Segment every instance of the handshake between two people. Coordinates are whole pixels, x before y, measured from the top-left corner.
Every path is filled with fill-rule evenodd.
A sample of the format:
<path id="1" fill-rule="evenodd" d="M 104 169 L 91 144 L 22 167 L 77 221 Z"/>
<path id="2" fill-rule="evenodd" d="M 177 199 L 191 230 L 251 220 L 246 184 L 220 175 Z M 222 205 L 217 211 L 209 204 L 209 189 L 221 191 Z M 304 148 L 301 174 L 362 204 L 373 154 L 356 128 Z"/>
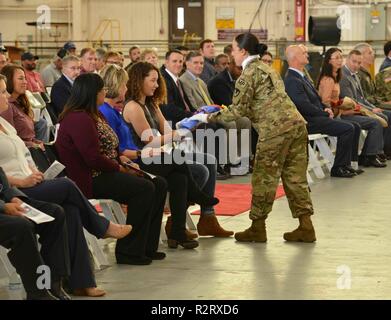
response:
<path id="1" fill-rule="evenodd" d="M 192 116 L 188 118 L 186 118 L 181 121 L 176 125 L 177 129 L 182 129 L 180 128 L 191 130 L 195 129 L 200 123 L 208 123 L 209 118 L 210 114 L 218 112 L 225 108 L 226 108 L 223 104 L 222 106 L 216 105 L 207 105 L 209 106 L 204 106 L 197 109 L 196 113 Z"/>

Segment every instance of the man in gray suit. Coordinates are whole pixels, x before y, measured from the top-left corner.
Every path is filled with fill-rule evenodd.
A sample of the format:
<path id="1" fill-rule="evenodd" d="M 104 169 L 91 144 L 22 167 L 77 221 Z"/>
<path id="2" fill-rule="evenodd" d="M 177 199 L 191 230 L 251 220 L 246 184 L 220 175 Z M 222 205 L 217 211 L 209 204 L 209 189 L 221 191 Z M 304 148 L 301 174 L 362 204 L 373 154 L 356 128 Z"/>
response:
<path id="1" fill-rule="evenodd" d="M 186 57 L 186 72 L 179 78 L 182 84 L 185 92 L 191 103 L 193 108 L 197 109 L 203 106 L 209 105 L 213 105 L 214 103 L 208 91 L 207 85 L 205 83 L 200 77 L 204 67 L 204 57 L 199 52 L 191 51 Z M 237 140 L 237 152 L 233 151 L 234 157 L 236 153 L 238 156 L 245 155 L 249 156 L 249 151 L 250 141 L 246 140 L 246 145 L 241 145 L 241 136 L 247 129 L 246 133 L 250 140 L 251 132 L 251 121 L 246 117 L 242 117 L 235 121 L 227 122 L 223 121 L 217 122 L 222 125 L 223 125 L 226 130 L 237 130 L 238 135 Z M 231 163 L 237 163 L 240 159 L 232 159 Z M 232 145 L 229 150 L 234 150 L 233 147 Z M 229 138 L 228 141 L 228 146 L 229 145 Z"/>
<path id="2" fill-rule="evenodd" d="M 391 119 L 391 112 L 377 108 L 366 99 L 364 92 L 361 86 L 360 80 L 358 76 L 358 72 L 360 69 L 362 61 L 362 55 L 360 51 L 356 50 L 352 50 L 349 54 L 346 60 L 346 64 L 342 68 L 342 73 L 343 75 L 340 84 L 341 90 L 339 98 L 350 97 L 363 107 L 375 113 L 379 116 L 383 118 L 390 124 Z M 368 130 L 368 138 L 371 133 L 371 142 L 369 145 L 370 150 L 375 150 L 375 145 L 379 145 L 376 149 L 380 148 L 381 152 L 377 153 L 383 161 L 385 158 L 383 149 L 389 150 L 391 142 L 391 125 L 384 129 L 374 128 L 371 124 L 372 130 L 369 129 L 370 124 L 368 120 L 369 119 L 373 122 L 374 119 L 360 116 L 343 116 L 345 120 L 350 120 L 358 122 L 364 130 Z M 362 159 L 364 166 L 368 159 Z M 377 124 L 377 127 L 381 126 L 379 122 L 375 120 Z M 381 132 L 383 136 L 379 138 L 379 132 Z"/>

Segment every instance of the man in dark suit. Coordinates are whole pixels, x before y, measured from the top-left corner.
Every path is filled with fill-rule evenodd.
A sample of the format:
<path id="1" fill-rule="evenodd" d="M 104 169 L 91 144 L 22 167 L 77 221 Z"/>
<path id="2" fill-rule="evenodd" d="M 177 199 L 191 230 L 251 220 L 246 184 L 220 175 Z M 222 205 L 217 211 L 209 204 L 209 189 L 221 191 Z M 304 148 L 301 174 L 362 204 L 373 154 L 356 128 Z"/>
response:
<path id="1" fill-rule="evenodd" d="M 208 90 L 210 94 L 212 99 L 216 104 L 229 106 L 232 102 L 232 99 L 235 87 L 235 80 L 239 77 L 241 73 L 241 69 L 235 64 L 234 59 L 230 56 L 228 67 L 219 73 L 210 80 L 208 84 Z"/>
<path id="2" fill-rule="evenodd" d="M 284 82 L 285 82 L 286 92 L 295 104 L 297 108 L 307 122 L 307 129 L 309 134 L 320 133 L 338 137 L 336 154 L 331 172 L 331 176 L 338 177 L 352 177 L 358 173 L 351 166 L 352 151 L 357 153 L 357 150 L 352 150 L 355 138 L 358 146 L 359 134 L 355 136 L 355 130 L 354 125 L 344 120 L 333 119 L 333 111 L 322 104 L 321 99 L 316 90 L 308 79 L 304 76 L 304 68 L 308 61 L 308 56 L 304 50 L 298 46 L 291 46 L 286 49 L 286 54 L 289 66 Z"/>
<path id="3" fill-rule="evenodd" d="M 364 130 L 368 130 L 368 135 L 366 139 L 366 146 L 369 146 L 362 153 L 363 157 L 359 156 L 364 165 L 371 164 L 374 166 L 382 167 L 378 162 L 376 155 L 383 154 L 383 149 L 390 155 L 391 147 L 391 128 L 390 124 L 391 120 L 391 111 L 388 111 L 378 108 L 367 100 L 358 75 L 362 62 L 362 55 L 360 51 L 356 50 L 352 50 L 349 54 L 346 60 L 346 64 L 342 68 L 342 77 L 340 83 L 340 98 L 349 97 L 365 108 L 371 111 L 388 122 L 389 126 L 383 129 L 378 121 L 368 117 L 358 116 L 343 116 L 347 120 L 357 121 Z M 366 152 L 368 148 L 370 152 Z"/>
<path id="4" fill-rule="evenodd" d="M 184 57 L 180 51 L 176 50 L 171 50 L 166 53 L 165 64 L 161 67 L 160 71 L 165 80 L 167 91 L 167 104 L 163 104 L 160 106 L 163 114 L 166 120 L 170 121 L 173 128 L 175 128 L 177 123 L 184 119 L 192 116 L 196 110 L 192 106 L 184 90 L 181 82 L 178 78 L 182 70 Z M 217 124 L 203 124 L 197 128 L 200 129 L 209 129 L 216 130 L 223 127 Z M 225 173 L 221 166 L 218 166 L 218 179 L 226 179 L 229 175 Z M 215 156 L 219 162 L 219 139 L 215 138 Z"/>
<path id="5" fill-rule="evenodd" d="M 167 91 L 167 104 L 161 105 L 161 109 L 163 114 L 167 120 L 172 122 L 172 127 L 175 128 L 176 123 L 185 118 L 191 117 L 196 110 L 192 106 L 183 88 L 183 86 L 179 79 L 179 75 L 182 71 L 184 58 L 182 54 L 179 50 L 171 50 L 166 53 L 165 64 L 161 67 L 160 71 L 165 80 Z"/>
<path id="6" fill-rule="evenodd" d="M 54 204 L 33 200 L 17 189 L 10 187 L 8 180 L 2 168 L 0 166 L 0 245 L 10 250 L 8 254 L 9 260 L 20 276 L 29 300 L 47 300 L 70 299 L 64 292 L 61 286 L 61 277 L 69 276 L 69 253 L 66 229 L 65 215 L 61 207 Z M 36 224 L 23 216 L 25 209 L 20 205 L 24 202 L 56 219 L 52 221 L 40 224 Z M 44 288 L 40 288 L 38 278 L 42 276 L 38 268 L 46 265 L 49 267 L 51 272 L 51 287 L 50 291 Z M 36 237 L 36 233 L 40 234 L 41 252 L 39 252 Z"/>
<path id="7" fill-rule="evenodd" d="M 80 73 L 80 59 L 75 56 L 66 56 L 62 61 L 62 75 L 54 84 L 51 90 L 51 103 L 54 112 L 57 117 L 62 112 L 65 105 L 70 95 L 73 83 L 73 82 Z"/>

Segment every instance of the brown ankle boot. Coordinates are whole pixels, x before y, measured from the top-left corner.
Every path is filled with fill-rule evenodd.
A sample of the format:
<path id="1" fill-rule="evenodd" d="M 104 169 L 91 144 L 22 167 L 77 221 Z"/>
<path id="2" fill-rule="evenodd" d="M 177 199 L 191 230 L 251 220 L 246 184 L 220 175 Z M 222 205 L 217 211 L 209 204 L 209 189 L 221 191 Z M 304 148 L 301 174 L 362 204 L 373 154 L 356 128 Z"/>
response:
<path id="1" fill-rule="evenodd" d="M 303 215 L 299 216 L 299 221 L 300 223 L 298 228 L 291 232 L 284 233 L 283 237 L 286 241 L 297 242 L 312 242 L 316 241 L 316 237 L 314 228 L 311 220 L 310 215 L 306 214 L 308 215 Z"/>
<path id="2" fill-rule="evenodd" d="M 212 215 L 201 215 L 199 221 L 197 225 L 198 234 L 201 236 L 206 236 L 225 237 L 229 237 L 233 235 L 235 233 L 232 231 L 228 231 L 223 229 L 220 225 L 218 221 L 216 216 L 214 214 Z"/>
<path id="3" fill-rule="evenodd" d="M 253 219 L 252 224 L 249 228 L 242 232 L 239 232 L 235 233 L 235 238 L 237 241 L 244 242 L 266 242 L 267 240 L 265 221 L 265 219 L 257 219 L 259 220 L 254 220 Z"/>
<path id="4" fill-rule="evenodd" d="M 170 238 L 170 236 L 172 225 L 172 220 L 171 216 L 167 218 L 167 221 L 165 227 L 166 234 L 168 239 Z M 190 231 L 191 230 L 186 229 L 185 232 L 187 239 L 190 240 L 197 238 L 198 236 L 197 234 Z"/>

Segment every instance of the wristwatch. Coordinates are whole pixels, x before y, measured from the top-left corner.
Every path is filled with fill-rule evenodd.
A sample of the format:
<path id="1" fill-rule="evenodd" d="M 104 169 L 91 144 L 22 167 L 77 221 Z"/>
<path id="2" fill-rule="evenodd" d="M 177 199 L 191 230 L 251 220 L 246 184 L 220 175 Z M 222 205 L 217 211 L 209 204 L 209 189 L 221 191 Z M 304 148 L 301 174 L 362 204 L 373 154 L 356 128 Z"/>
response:
<path id="1" fill-rule="evenodd" d="M 138 150 L 136 152 L 137 157 L 141 157 L 141 152 L 142 151 Z"/>

